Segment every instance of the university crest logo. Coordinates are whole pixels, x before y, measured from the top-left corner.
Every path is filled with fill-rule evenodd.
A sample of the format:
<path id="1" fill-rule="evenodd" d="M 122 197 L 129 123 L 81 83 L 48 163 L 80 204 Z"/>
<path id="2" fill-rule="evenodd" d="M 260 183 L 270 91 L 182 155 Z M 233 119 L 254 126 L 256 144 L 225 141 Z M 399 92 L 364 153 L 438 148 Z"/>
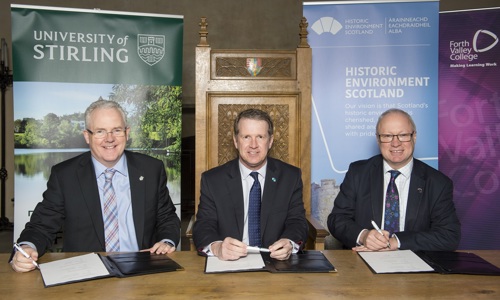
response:
<path id="1" fill-rule="evenodd" d="M 165 35 L 160 35 L 138 34 L 137 41 L 137 51 L 140 58 L 146 63 L 151 66 L 161 61 L 164 56 L 165 52 Z"/>

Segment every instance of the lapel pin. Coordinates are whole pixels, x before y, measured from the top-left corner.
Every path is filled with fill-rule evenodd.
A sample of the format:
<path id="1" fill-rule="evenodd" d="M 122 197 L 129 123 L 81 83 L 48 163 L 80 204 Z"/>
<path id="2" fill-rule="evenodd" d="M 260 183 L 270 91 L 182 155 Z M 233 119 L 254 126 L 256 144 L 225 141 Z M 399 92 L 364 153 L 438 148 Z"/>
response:
<path id="1" fill-rule="evenodd" d="M 422 191 L 422 188 L 417 188 L 417 191 L 420 193 L 422 193 L 423 189 Z"/>
<path id="2" fill-rule="evenodd" d="M 142 176 L 140 176 L 139 179 L 141 181 L 143 181 L 144 177 Z"/>
<path id="3" fill-rule="evenodd" d="M 272 181 L 275 182 L 278 180 L 274 177 L 272 177 Z"/>

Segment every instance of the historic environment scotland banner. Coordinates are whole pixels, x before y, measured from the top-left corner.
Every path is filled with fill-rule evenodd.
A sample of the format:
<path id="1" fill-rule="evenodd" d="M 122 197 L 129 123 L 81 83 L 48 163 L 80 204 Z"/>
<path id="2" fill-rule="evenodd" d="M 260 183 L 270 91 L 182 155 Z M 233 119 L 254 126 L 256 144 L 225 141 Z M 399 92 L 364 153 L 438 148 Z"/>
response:
<path id="1" fill-rule="evenodd" d="M 439 169 L 454 180 L 454 198 L 462 228 L 462 237 L 459 249 L 500 249 L 500 235 L 498 231 L 500 224 L 500 95 L 500 44 L 498 43 L 500 35 L 500 8 L 445 12 L 440 13 L 439 79 Z"/>
<path id="2" fill-rule="evenodd" d="M 313 104 L 312 127 L 312 212 L 324 225 L 342 181 L 350 163 L 357 160 L 366 159 L 379 153 L 375 133 L 375 127 L 379 114 L 390 108 L 402 108 L 412 115 L 417 125 L 418 135 L 415 153 L 416 157 L 437 168 L 438 146 L 437 114 L 438 104 L 438 55 L 439 1 L 384 1 L 371 1 L 304 2 L 304 15 L 309 22 L 308 40 L 313 52 L 312 83 Z"/>
<path id="3" fill-rule="evenodd" d="M 127 112 L 128 122 L 131 127 L 128 149 L 144 152 L 164 161 L 167 171 L 169 189 L 178 214 L 180 213 L 180 178 L 182 63 L 183 29 L 183 16 L 74 9 L 52 7 L 11 5 L 13 50 L 15 146 L 15 217 L 14 239 L 18 237 L 36 204 L 41 201 L 51 167 L 57 163 L 88 150 L 82 134 L 84 127 L 84 112 L 89 104 L 101 98 L 118 101 Z"/>

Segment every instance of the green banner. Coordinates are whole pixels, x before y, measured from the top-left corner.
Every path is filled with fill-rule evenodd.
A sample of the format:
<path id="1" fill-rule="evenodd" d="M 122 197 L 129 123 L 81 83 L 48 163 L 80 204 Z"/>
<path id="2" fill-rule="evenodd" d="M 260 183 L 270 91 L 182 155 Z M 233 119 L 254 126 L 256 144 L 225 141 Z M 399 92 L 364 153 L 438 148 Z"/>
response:
<path id="1" fill-rule="evenodd" d="M 36 205 L 42 198 L 53 165 L 89 150 L 82 133 L 85 128 L 84 112 L 91 103 L 101 98 L 118 102 L 126 111 L 130 133 L 127 146 L 129 150 L 142 152 L 162 160 L 166 167 L 170 195 L 180 216 L 180 171 L 182 116 L 182 69 L 183 17 L 179 16 L 75 9 L 35 6 L 11 5 L 12 26 L 14 115 L 14 146 L 15 186 L 14 239 L 18 237 Z M 62 244 L 58 243 L 52 251 L 58 251 Z"/>
<path id="2" fill-rule="evenodd" d="M 173 85 L 181 85 L 182 75 L 182 49 L 183 29 L 183 18 L 179 16 L 148 14 L 119 13 L 99 10 L 73 10 L 57 8 L 11 5 L 12 16 L 13 64 L 15 66 L 14 81 L 76 82 Z M 34 73 L 34 68 L 42 70 Z"/>

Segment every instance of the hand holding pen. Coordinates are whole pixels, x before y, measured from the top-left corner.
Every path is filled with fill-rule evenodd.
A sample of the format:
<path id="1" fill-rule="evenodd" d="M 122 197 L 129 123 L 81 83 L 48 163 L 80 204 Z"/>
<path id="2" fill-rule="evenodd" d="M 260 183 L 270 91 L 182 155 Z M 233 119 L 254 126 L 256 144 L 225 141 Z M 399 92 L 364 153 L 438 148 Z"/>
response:
<path id="1" fill-rule="evenodd" d="M 25 257 L 31 260 L 31 261 L 35 267 L 39 269 L 39 266 L 37 262 L 32 259 L 30 255 L 27 254 L 24 250 L 19 244 L 15 243 L 14 246 L 18 252 L 19 252 Z"/>
<path id="2" fill-rule="evenodd" d="M 383 237 L 384 235 L 382 231 L 374 221 L 373 220 L 371 221 L 372 225 L 377 232 L 379 232 Z M 391 245 L 389 241 L 387 243 L 387 248 L 390 249 L 391 249 Z"/>

